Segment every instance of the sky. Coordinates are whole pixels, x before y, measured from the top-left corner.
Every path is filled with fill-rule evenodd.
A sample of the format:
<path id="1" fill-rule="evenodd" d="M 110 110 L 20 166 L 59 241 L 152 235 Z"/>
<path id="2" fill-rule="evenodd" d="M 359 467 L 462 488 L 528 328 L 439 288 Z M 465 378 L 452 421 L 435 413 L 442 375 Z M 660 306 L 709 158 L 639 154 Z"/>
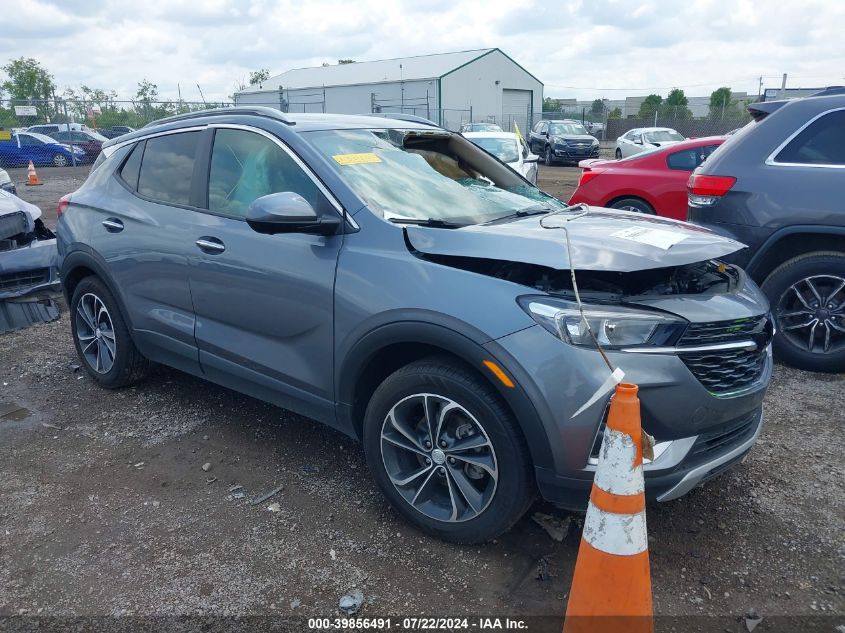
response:
<path id="1" fill-rule="evenodd" d="M 131 98 L 142 78 L 157 84 L 161 97 L 176 98 L 179 84 L 183 100 L 200 101 L 199 85 L 207 100 L 225 99 L 258 68 L 268 68 L 272 74 L 347 58 L 364 61 L 498 46 L 545 84 L 545 96 L 556 98 L 617 98 L 655 93 L 664 95 L 673 87 L 682 87 L 688 96 L 707 95 L 721 85 L 756 95 L 761 75 L 764 87 L 780 87 L 782 73 L 788 73 L 788 87 L 814 87 L 845 83 L 845 0 L 691 0 L 376 0 L 202 0 L 191 2 L 180 0 L 27 0 L 15 3 L 14 18 L 5 21 L 0 42 L 0 65 L 16 57 L 34 57 L 53 74 L 59 91 L 80 85 L 117 91 L 119 98 Z"/>

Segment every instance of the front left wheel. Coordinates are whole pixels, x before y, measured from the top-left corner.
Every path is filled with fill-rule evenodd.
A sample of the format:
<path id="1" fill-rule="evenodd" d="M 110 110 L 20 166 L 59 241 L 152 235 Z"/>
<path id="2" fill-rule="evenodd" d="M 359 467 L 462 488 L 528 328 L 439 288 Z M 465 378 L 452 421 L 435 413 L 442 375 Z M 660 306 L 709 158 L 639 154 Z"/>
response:
<path id="1" fill-rule="evenodd" d="M 61 154 L 54 154 L 52 163 L 53 162 L 54 166 L 61 167 L 67 166 L 69 161 L 68 161 L 67 157 Z"/>
<path id="2" fill-rule="evenodd" d="M 506 531 L 524 514 L 534 497 L 533 477 L 527 448 L 511 413 L 491 386 L 471 371 L 447 358 L 433 357 L 412 363 L 394 372 L 376 389 L 367 408 L 364 425 L 364 448 L 369 467 L 379 487 L 397 511 L 420 529 L 441 539 L 459 543 L 486 542 Z"/>

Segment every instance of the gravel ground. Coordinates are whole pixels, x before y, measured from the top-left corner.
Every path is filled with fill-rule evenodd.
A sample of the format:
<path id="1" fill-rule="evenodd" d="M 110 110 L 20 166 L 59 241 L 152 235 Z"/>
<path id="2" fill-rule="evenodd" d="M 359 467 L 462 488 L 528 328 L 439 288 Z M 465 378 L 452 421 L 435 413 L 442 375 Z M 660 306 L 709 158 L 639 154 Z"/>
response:
<path id="1" fill-rule="evenodd" d="M 344 436 L 301 417 L 162 367 L 140 386 L 115 392 L 99 389 L 76 363 L 66 314 L 57 321 L 0 337 L 0 615 L 204 615 L 335 616 L 339 597 L 356 588 L 366 597 L 361 615 L 559 615 L 563 612 L 580 536 L 578 515 L 563 543 L 554 541 L 527 516 L 497 542 L 475 547 L 452 546 L 429 538 L 404 523 L 383 500 L 369 476 L 359 446 Z M 822 616 L 817 630 L 834 631 L 845 624 L 845 561 L 842 440 L 845 376 L 802 373 L 779 365 L 766 404 L 766 427 L 748 461 L 679 500 L 647 509 L 656 614 L 677 617 L 658 621 L 658 630 L 745 630 L 743 616 L 753 609 L 764 618 L 761 630 L 809 630 L 809 626 L 778 628 L 781 616 Z M 48 170 L 40 176 L 56 188 L 21 188 L 23 197 L 43 204 L 77 186 L 74 180 Z M 565 198 L 577 179 L 577 169 L 555 168 L 541 171 L 541 187 Z M 254 506 L 249 500 L 281 486 L 280 493 Z M 693 616 L 723 616 L 720 624 Z M 531 512 L 551 510 L 539 502 Z"/>

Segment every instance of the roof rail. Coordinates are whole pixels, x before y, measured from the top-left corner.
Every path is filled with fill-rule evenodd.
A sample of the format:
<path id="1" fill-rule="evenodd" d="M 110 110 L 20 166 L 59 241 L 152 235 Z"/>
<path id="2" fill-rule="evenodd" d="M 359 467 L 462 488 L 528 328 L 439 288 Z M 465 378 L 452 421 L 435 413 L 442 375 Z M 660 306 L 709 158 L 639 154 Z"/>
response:
<path id="1" fill-rule="evenodd" d="M 366 113 L 359 116 L 365 116 L 387 118 L 417 123 L 434 127 L 440 128 L 443 127 L 425 118 L 413 115 L 402 113 L 380 112 L 382 113 Z"/>
<path id="2" fill-rule="evenodd" d="M 840 86 L 829 86 L 825 88 L 820 91 L 813 94 L 812 97 L 826 96 L 841 95 L 845 94 L 845 86 L 838 85 Z"/>
<path id="3" fill-rule="evenodd" d="M 210 109 L 174 115 L 153 121 L 143 126 L 145 128 L 178 121 L 182 121 L 211 116 L 246 115 L 262 116 L 279 120 L 289 125 L 295 125 L 295 121 L 288 118 L 280 110 L 264 106 L 234 106 L 222 108 Z"/>

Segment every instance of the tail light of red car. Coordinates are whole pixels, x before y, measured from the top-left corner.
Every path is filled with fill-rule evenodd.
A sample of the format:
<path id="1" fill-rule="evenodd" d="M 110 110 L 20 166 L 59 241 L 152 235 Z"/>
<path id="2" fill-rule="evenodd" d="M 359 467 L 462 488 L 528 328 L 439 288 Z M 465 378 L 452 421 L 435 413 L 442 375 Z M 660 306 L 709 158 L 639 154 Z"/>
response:
<path id="1" fill-rule="evenodd" d="M 736 178 L 728 176 L 717 176 L 697 174 L 693 173 L 688 180 L 688 201 L 690 206 L 697 207 L 708 207 L 712 206 L 722 197 L 727 194 L 736 182 Z"/>
<path id="2" fill-rule="evenodd" d="M 583 167 L 578 184 L 578 187 L 584 186 L 589 182 L 605 171 L 601 169 L 596 169 L 588 167 Z"/>
<path id="3" fill-rule="evenodd" d="M 71 194 L 66 194 L 60 198 L 56 209 L 57 219 L 61 217 L 69 206 L 71 199 Z"/>

